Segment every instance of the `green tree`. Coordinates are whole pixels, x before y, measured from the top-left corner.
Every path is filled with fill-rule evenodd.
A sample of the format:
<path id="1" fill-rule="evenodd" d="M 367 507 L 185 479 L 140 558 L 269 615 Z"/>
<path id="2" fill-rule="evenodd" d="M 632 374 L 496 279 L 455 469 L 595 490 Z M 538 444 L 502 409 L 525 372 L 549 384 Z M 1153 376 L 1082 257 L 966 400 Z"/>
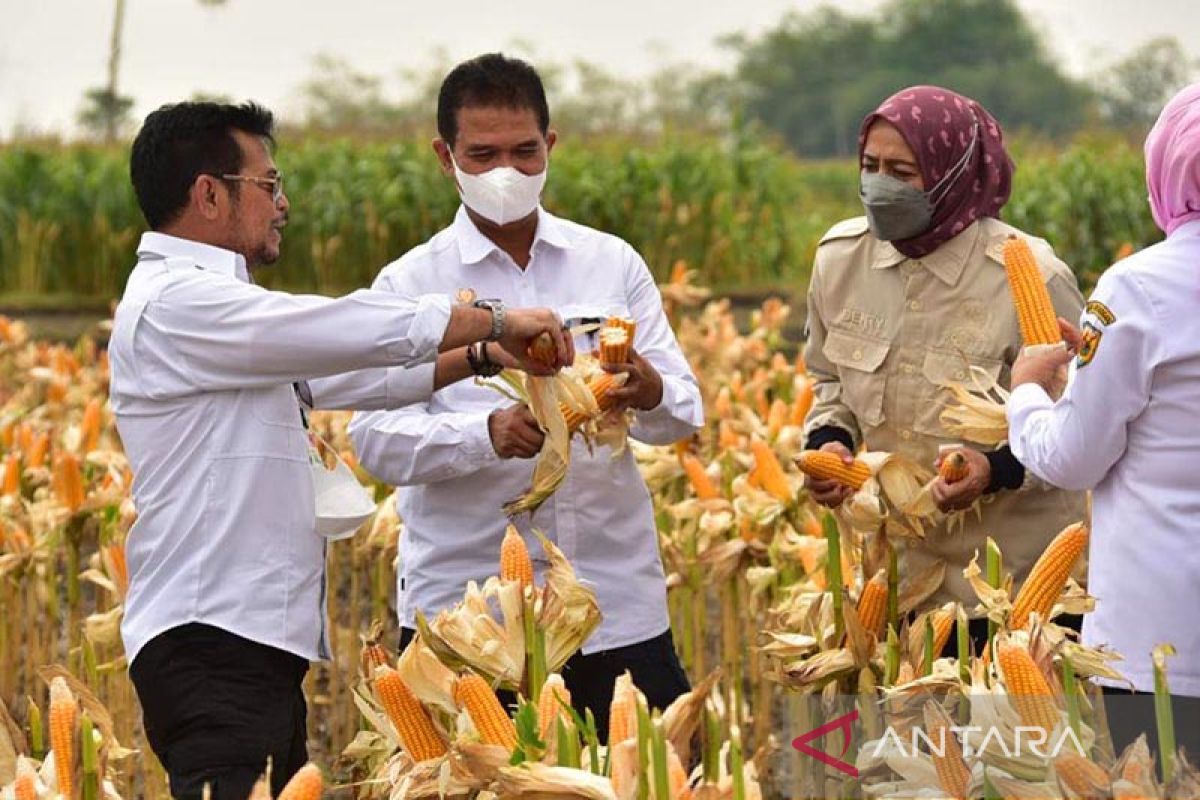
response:
<path id="1" fill-rule="evenodd" d="M 856 151 L 858 122 L 890 93 L 912 84 L 939 84 L 979 99 L 1009 128 L 1030 128 L 1052 136 L 1070 132 L 1082 123 L 1090 102 L 1089 90 L 1067 78 L 1049 56 L 1039 36 L 1012 0 L 893 0 L 872 17 L 853 17 L 827 6 L 808 14 L 791 14 L 757 40 L 737 37 L 726 40 L 740 55 L 736 75 L 746 99 L 746 112 L 780 134 L 794 150 L 805 156 L 849 156 Z"/>
<path id="2" fill-rule="evenodd" d="M 1143 132 L 1151 126 L 1168 100 L 1191 81 L 1196 71 L 1197 64 L 1189 58 L 1178 40 L 1173 37 L 1160 37 L 1147 42 L 1127 57 L 1115 64 L 1098 80 L 1100 107 L 1103 118 L 1115 128 Z"/>

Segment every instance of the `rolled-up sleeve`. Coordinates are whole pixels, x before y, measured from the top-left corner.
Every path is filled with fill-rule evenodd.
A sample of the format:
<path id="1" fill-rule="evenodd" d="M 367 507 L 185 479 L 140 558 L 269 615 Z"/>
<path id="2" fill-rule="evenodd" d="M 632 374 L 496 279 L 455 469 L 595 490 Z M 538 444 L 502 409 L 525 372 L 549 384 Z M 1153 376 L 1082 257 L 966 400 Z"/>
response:
<path id="1" fill-rule="evenodd" d="M 158 336 L 174 352 L 174 365 L 166 364 L 161 376 L 178 391 L 215 391 L 272 386 L 284 382 L 323 377 L 354 370 L 421 364 L 435 359 L 450 318 L 449 298 L 437 294 L 408 299 L 377 290 L 360 290 L 339 298 L 273 292 L 232 279 L 214 279 L 209 275 L 200 274 L 172 281 L 144 313 L 137 332 Z"/>
<path id="2" fill-rule="evenodd" d="M 1148 404 L 1155 366 L 1161 361 L 1161 339 L 1157 332 L 1166 329 L 1163 322 L 1155 318 L 1154 306 L 1133 275 L 1116 268 L 1103 276 L 1080 322 L 1086 343 L 1071 368 L 1067 389 L 1056 404 L 1039 385 L 1024 384 L 1015 388 L 1008 401 L 1009 442 L 1015 456 L 1037 476 L 1051 485 L 1070 490 L 1094 489 L 1125 451 L 1129 424 Z"/>

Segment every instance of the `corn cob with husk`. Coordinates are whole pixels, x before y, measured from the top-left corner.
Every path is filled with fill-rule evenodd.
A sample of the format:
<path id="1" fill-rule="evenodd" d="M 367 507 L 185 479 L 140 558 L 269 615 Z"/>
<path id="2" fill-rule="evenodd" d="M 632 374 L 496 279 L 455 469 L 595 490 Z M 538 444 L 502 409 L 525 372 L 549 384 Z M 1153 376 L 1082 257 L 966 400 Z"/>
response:
<path id="1" fill-rule="evenodd" d="M 502 581 L 516 581 L 524 588 L 534 584 L 534 569 L 528 549 L 523 538 L 514 526 L 510 524 L 506 527 L 506 532 L 501 544 L 499 576 Z"/>
<path id="2" fill-rule="evenodd" d="M 548 675 L 541 689 L 537 707 L 539 736 L 546 740 L 558 720 L 571 721 L 569 714 L 564 706 L 570 707 L 571 701 L 571 695 L 559 673 L 553 673 Z"/>
<path id="3" fill-rule="evenodd" d="M 368 632 L 363 638 L 363 644 L 360 655 L 360 665 L 363 675 L 369 679 L 373 676 L 379 667 L 391 667 L 391 658 L 383 642 L 383 623 L 379 620 L 373 620 Z"/>
<path id="4" fill-rule="evenodd" d="M 67 509 L 73 513 L 79 510 L 83 505 L 85 498 L 82 472 L 79 460 L 73 453 L 66 451 L 60 451 L 55 459 L 53 482 L 55 493 L 59 500 Z"/>
<path id="5" fill-rule="evenodd" d="M 516 745 L 516 732 L 512 721 L 505 712 L 495 693 L 480 676 L 472 672 L 466 672 L 455 682 L 454 699 L 461 709 L 466 710 L 480 738 L 484 743 L 499 746 L 511 751 Z"/>
<path id="6" fill-rule="evenodd" d="M 1049 684 L 1026 647 L 1005 638 L 996 641 L 996 656 L 1008 694 L 1024 725 L 1043 729 L 1047 736 L 1054 730 L 1060 718 Z"/>
<path id="7" fill-rule="evenodd" d="M 721 498 L 721 492 L 708 475 L 702 462 L 694 455 L 690 453 L 683 453 L 678 457 L 690 484 L 697 498 L 701 500 L 714 500 Z"/>
<path id="8" fill-rule="evenodd" d="M 7 453 L 5 460 L 5 466 L 2 481 L 0 481 L 0 496 L 15 496 L 19 494 L 21 483 L 21 461 L 20 456 L 16 451 Z"/>
<path id="9" fill-rule="evenodd" d="M 887 575 L 887 570 L 881 568 L 864 586 L 858 601 L 857 608 L 860 623 L 866 631 L 878 635 L 882 629 L 887 613 L 888 594 Z"/>
<path id="10" fill-rule="evenodd" d="M 1108 796 L 1112 781 L 1106 770 L 1098 764 L 1080 755 L 1073 753 L 1063 753 L 1053 760 L 1054 770 L 1059 783 L 1080 798 L 1096 798 Z"/>
<path id="11" fill-rule="evenodd" d="M 54 758 L 57 792 L 65 798 L 73 797 L 74 784 L 75 740 L 79 711 L 78 703 L 67 683 L 62 677 L 55 677 L 50 684 L 50 701 L 48 721 L 50 745 Z"/>
<path id="12" fill-rule="evenodd" d="M 319 800 L 324 787 L 323 777 L 319 768 L 314 764 L 310 762 L 302 767 L 293 775 L 276 800 Z"/>
<path id="13" fill-rule="evenodd" d="M 941 789 L 951 798 L 962 800 L 968 798 L 968 785 L 970 781 L 970 772 L 964 760 L 961 746 L 953 731 L 951 722 L 942 708 L 933 700 L 927 700 L 923 708 L 923 715 L 925 726 L 925 732 L 936 747 L 932 756 Z"/>
<path id="14" fill-rule="evenodd" d="M 389 666 L 381 666 L 375 670 L 373 683 L 376 695 L 395 729 L 403 748 L 416 763 L 440 757 L 447 752 L 446 742 L 433 723 L 428 712 L 404 682 L 397 671 Z"/>
<path id="15" fill-rule="evenodd" d="M 820 480 L 835 480 L 858 492 L 871 476 L 871 469 L 858 458 L 849 466 L 844 463 L 841 456 L 835 453 L 816 450 L 809 450 L 801 453 L 796 459 L 796 463 L 800 470 L 810 477 Z"/>
<path id="16" fill-rule="evenodd" d="M 1083 553 L 1088 541 L 1088 528 L 1080 522 L 1069 526 L 1057 535 L 1038 559 L 1015 598 L 1009 624 L 1014 629 L 1024 628 L 1029 624 L 1031 615 L 1035 613 L 1044 621 L 1048 620 L 1050 613 L 1061 594 L 1074 566 Z"/>
<path id="17" fill-rule="evenodd" d="M 1003 259 L 1018 318 L 1024 346 L 1056 344 L 1063 341 L 1052 303 L 1035 258 L 1026 240 L 1016 236 L 1010 236 L 1005 242 L 1003 248 Z"/>

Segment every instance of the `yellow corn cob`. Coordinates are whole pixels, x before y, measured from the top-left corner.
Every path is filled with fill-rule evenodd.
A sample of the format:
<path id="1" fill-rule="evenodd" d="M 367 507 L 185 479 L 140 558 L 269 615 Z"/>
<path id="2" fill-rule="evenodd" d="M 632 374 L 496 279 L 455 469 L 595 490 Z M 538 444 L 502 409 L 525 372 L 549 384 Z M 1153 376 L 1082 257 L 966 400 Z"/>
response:
<path id="1" fill-rule="evenodd" d="M 65 798 L 73 798 L 74 749 L 75 735 L 79 711 L 77 701 L 63 677 L 55 677 L 51 683 L 48 721 L 50 745 L 54 758 L 57 792 Z"/>
<path id="2" fill-rule="evenodd" d="M 858 491 L 871 476 L 870 468 L 863 462 L 856 459 L 851 466 L 846 466 L 838 454 L 817 450 L 808 450 L 801 453 L 796 460 L 797 465 L 801 471 L 813 478 L 824 480 L 835 480 Z"/>
<path id="3" fill-rule="evenodd" d="M 127 593 L 129 580 L 127 562 L 123 543 L 115 542 L 101 547 L 100 552 L 101 560 L 107 574 L 117 588 L 120 597 L 124 598 Z"/>
<path id="4" fill-rule="evenodd" d="M 13 797 L 17 800 L 37 800 L 37 777 L 36 773 L 24 757 L 18 757 L 17 774 L 13 784 Z"/>
<path id="5" fill-rule="evenodd" d="M 802 426 L 812 406 L 814 399 L 813 383 L 805 379 L 796 389 L 788 423 L 797 427 Z"/>
<path id="6" fill-rule="evenodd" d="M 49 451 L 50 437 L 48 433 L 43 433 L 34 438 L 27 457 L 27 465 L 32 468 L 39 468 L 45 463 L 46 457 Z"/>
<path id="7" fill-rule="evenodd" d="M 0 481 L 0 495 L 5 496 L 14 496 L 18 494 L 20 489 L 20 483 L 21 467 L 19 455 L 15 451 L 8 453 L 5 459 L 5 466 L 2 483 Z"/>
<path id="8" fill-rule="evenodd" d="M 767 436 L 769 440 L 774 441 L 782 428 L 787 423 L 789 416 L 789 409 L 787 404 L 781 399 L 775 399 L 772 403 L 769 410 L 767 418 Z"/>
<path id="9" fill-rule="evenodd" d="M 374 674 L 374 688 L 376 695 L 396 730 L 404 749 L 416 763 L 440 757 L 448 751 L 445 742 L 435 727 L 427 711 L 404 682 L 397 671 L 389 666 L 377 668 Z"/>
<path id="10" fill-rule="evenodd" d="M 623 742 L 633 738 L 637 735 L 638 701 L 638 692 L 629 673 L 625 672 L 616 679 L 610 710 L 608 738 L 607 742 L 610 749 Z"/>
<path id="11" fill-rule="evenodd" d="M 53 481 L 56 494 L 60 502 L 72 512 L 78 511 L 84 501 L 84 494 L 82 474 L 79 461 L 72 453 L 64 451 L 56 455 Z"/>
<path id="12" fill-rule="evenodd" d="M 383 636 L 383 624 L 377 619 L 372 622 L 367 634 L 363 638 L 363 644 L 360 656 L 360 665 L 364 675 L 369 678 L 373 677 L 377 668 L 391 666 L 391 661 L 388 651 L 382 642 Z"/>
<path id="13" fill-rule="evenodd" d="M 1111 783 L 1111 778 L 1103 767 L 1088 759 L 1076 754 L 1065 753 L 1054 759 L 1054 768 L 1060 782 L 1075 794 L 1083 798 L 1096 798 L 1108 796 Z"/>
<path id="14" fill-rule="evenodd" d="M 539 734 L 544 741 L 550 734 L 555 721 L 561 717 L 569 721 L 567 713 L 562 704 L 571 705 L 571 696 L 561 676 L 555 673 L 548 675 L 541 689 L 538 706 L 538 720 Z"/>
<path id="15" fill-rule="evenodd" d="M 277 800 L 319 800 L 323 790 L 323 778 L 319 768 L 315 764 L 308 762 L 295 773 L 278 796 Z"/>
<path id="16" fill-rule="evenodd" d="M 527 348 L 527 355 L 533 361 L 548 365 L 554 362 L 556 355 L 556 349 L 552 337 L 548 332 L 543 332 L 534 338 Z"/>
<path id="17" fill-rule="evenodd" d="M 466 709 L 482 741 L 488 744 L 497 745 L 511 751 L 516 745 L 516 736 L 515 727 L 501 705 L 496 695 L 483 678 L 472 672 L 466 672 L 455 683 L 455 702 L 462 708 Z"/>
<path id="18" fill-rule="evenodd" d="M 81 424 L 81 434 L 80 453 L 86 454 L 97 448 L 99 441 L 102 419 L 102 406 L 100 397 L 92 397 L 88 402 L 84 412 Z"/>
<path id="19" fill-rule="evenodd" d="M 1003 256 L 1009 284 L 1016 309 L 1024 345 L 1055 344 L 1062 339 L 1055 312 L 1040 271 L 1029 245 L 1022 237 L 1010 236 L 1003 246 Z"/>
<path id="20" fill-rule="evenodd" d="M 515 527 L 510 524 L 507 528 L 500 550 L 500 579 L 506 581 L 518 581 L 522 587 L 532 586 L 534 579 L 534 571 L 530 555 L 524 540 Z"/>
<path id="21" fill-rule="evenodd" d="M 1025 725 L 1043 728 L 1048 734 L 1053 731 L 1059 719 L 1059 714 L 1046 679 L 1026 649 L 1006 640 L 997 647 L 997 657 L 1010 698 Z"/>
<path id="22" fill-rule="evenodd" d="M 1079 522 L 1067 527 L 1055 537 L 1036 562 L 1016 597 L 1010 619 L 1010 626 L 1014 629 L 1021 629 L 1028 625 L 1031 613 L 1035 612 L 1045 621 L 1059 597 L 1074 566 L 1083 553 L 1088 541 L 1088 528 Z"/>
<path id="23" fill-rule="evenodd" d="M 636 331 L 637 325 L 636 321 L 631 318 L 626 318 L 611 316 L 605 321 L 605 328 L 619 328 L 625 331 L 630 342 L 632 342 Z"/>
<path id="24" fill-rule="evenodd" d="M 967 791 L 971 773 L 964 760 L 960 744 L 947 722 L 945 716 L 936 705 L 936 701 L 928 700 L 923 709 L 925 731 L 930 740 L 942 754 L 939 756 L 936 751 L 932 755 L 941 788 L 949 797 L 964 800 L 968 797 Z"/>
<path id="25" fill-rule="evenodd" d="M 965 456 L 961 451 L 955 450 L 946 455 L 943 459 L 939 468 L 939 476 L 948 484 L 952 484 L 962 480 L 967 476 L 969 470 Z"/>
<path id="26" fill-rule="evenodd" d="M 606 327 L 601 330 L 599 337 L 600 351 L 600 360 L 602 364 L 622 364 L 627 362 L 630 346 L 630 336 L 624 327 Z"/>
<path id="27" fill-rule="evenodd" d="M 857 610 L 860 621 L 864 629 L 872 633 L 879 634 L 886 617 L 888 588 L 887 590 L 886 569 L 880 569 L 865 585 L 858 601 Z"/>
<path id="28" fill-rule="evenodd" d="M 20 424 L 16 426 L 14 437 L 16 445 L 20 450 L 27 453 L 31 448 L 33 440 L 33 434 L 32 430 L 28 424 Z"/>
<path id="29" fill-rule="evenodd" d="M 784 473 L 783 469 L 770 446 L 763 440 L 754 437 L 751 442 L 751 448 L 755 463 L 754 471 L 762 488 L 782 503 L 789 503 L 794 499 L 791 488 Z"/>
<path id="30" fill-rule="evenodd" d="M 909 629 L 909 653 L 916 664 L 920 665 L 924 650 L 925 620 L 927 614 L 933 629 L 933 655 L 936 660 L 943 651 L 953 630 L 955 617 L 955 612 L 951 603 L 951 608 L 943 607 L 930 610 L 925 614 L 919 615 Z"/>
<path id="31" fill-rule="evenodd" d="M 721 494 L 719 490 L 709 477 L 702 463 L 696 456 L 689 453 L 685 453 L 680 456 L 681 464 L 698 499 L 703 500 L 710 500 L 720 498 Z"/>
<path id="32" fill-rule="evenodd" d="M 615 400 L 610 394 L 617 387 L 614 374 L 605 372 L 593 377 L 587 385 L 602 413 L 613 407 Z M 576 432 L 588 418 L 583 414 L 563 405 L 561 407 L 569 434 Z"/>

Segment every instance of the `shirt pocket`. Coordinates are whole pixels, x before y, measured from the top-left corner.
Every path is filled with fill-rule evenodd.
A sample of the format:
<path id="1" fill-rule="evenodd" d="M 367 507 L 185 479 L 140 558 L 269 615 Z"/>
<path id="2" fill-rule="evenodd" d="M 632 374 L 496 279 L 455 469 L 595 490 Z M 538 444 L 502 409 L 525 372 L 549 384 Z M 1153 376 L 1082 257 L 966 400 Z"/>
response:
<path id="1" fill-rule="evenodd" d="M 623 295 L 608 298 L 598 299 L 586 303 L 568 304 L 560 306 L 557 310 L 564 323 L 572 326 L 589 323 L 597 323 L 601 325 L 610 317 L 630 317 L 627 300 Z M 575 348 L 580 352 L 591 352 L 599 347 L 599 328 L 575 336 Z"/>
<path id="2" fill-rule="evenodd" d="M 886 374 L 882 367 L 892 346 L 889 341 L 872 338 L 842 330 L 831 329 L 827 334 L 822 351 L 825 356 L 838 367 L 838 375 L 842 391 L 842 400 L 860 423 L 875 427 L 881 425 L 884 419 L 883 408 Z"/>
<path id="3" fill-rule="evenodd" d="M 1003 360 L 977 356 L 969 356 L 959 353 L 951 353 L 935 350 L 927 350 L 922 366 L 923 381 L 913 427 L 921 433 L 945 438 L 949 436 L 940 419 L 941 414 L 952 401 L 952 396 L 945 386 L 950 383 L 958 383 L 973 387 L 972 372 L 985 374 L 992 381 L 998 381 L 1004 365 Z"/>

